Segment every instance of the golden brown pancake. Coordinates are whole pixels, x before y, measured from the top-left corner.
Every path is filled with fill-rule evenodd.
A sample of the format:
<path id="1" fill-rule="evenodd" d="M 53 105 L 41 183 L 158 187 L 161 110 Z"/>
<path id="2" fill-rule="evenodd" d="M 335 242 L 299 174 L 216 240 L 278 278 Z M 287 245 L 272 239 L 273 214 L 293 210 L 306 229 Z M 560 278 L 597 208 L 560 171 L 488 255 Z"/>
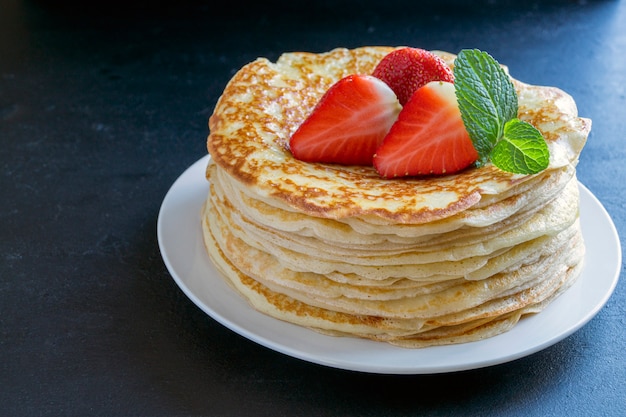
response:
<path id="1" fill-rule="evenodd" d="M 576 165 L 591 126 L 590 120 L 578 117 L 575 103 L 569 95 L 553 87 L 532 86 L 513 79 L 519 98 L 519 116 L 542 131 L 551 152 L 549 168 L 536 175 L 508 174 L 489 164 L 453 175 L 427 178 L 382 179 L 372 167 L 311 163 L 295 160 L 288 149 L 289 138 L 331 84 L 350 73 L 369 73 L 392 47 L 367 47 L 350 50 L 338 49 L 325 53 L 285 53 L 274 63 L 260 57 L 242 68 L 228 83 L 209 121 L 210 133 L 206 145 L 211 156 L 206 173 L 211 186 L 201 217 L 206 250 L 226 281 L 260 312 L 331 335 L 361 337 L 411 347 L 467 342 L 489 337 L 510 329 L 524 315 L 539 312 L 576 280 L 582 268 L 585 247 L 579 227 Z M 452 66 L 455 55 L 436 52 Z"/>
<path id="2" fill-rule="evenodd" d="M 339 79 L 351 73 L 370 73 L 381 58 L 393 49 L 384 47 L 365 47 L 351 50 L 338 49 L 323 54 L 301 53 L 284 53 L 274 64 L 263 57 L 243 67 L 229 82 L 209 121 L 210 135 L 207 143 L 209 152 L 217 165 L 255 194 L 276 204 L 314 216 L 332 218 L 362 217 L 383 223 L 427 223 L 459 213 L 479 203 L 483 196 L 499 196 L 533 177 L 506 173 L 491 165 L 450 176 L 425 179 L 408 179 L 389 181 L 381 178 L 372 167 L 360 167 L 302 162 L 292 157 L 288 149 L 289 138 L 309 113 L 326 90 Z M 591 126 L 590 120 L 578 117 L 575 104 L 570 96 L 555 88 L 535 86 L 515 82 L 519 97 L 519 117 L 531 123 L 541 130 L 550 147 L 551 157 L 549 168 L 540 175 L 547 176 L 554 170 L 576 162 Z M 451 66 L 455 55 L 439 53 Z"/>

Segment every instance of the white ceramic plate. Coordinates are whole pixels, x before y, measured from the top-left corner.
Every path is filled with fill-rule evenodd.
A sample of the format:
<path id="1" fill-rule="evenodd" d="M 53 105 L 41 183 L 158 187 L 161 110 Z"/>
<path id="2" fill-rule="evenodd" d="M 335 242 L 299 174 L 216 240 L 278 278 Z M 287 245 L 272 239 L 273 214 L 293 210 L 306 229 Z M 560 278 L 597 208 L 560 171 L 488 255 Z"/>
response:
<path id="1" fill-rule="evenodd" d="M 354 338 L 325 336 L 304 328 L 266 316 L 253 309 L 224 282 L 213 267 L 205 252 L 201 236 L 200 211 L 209 189 L 204 174 L 209 157 L 205 156 L 187 169 L 175 182 L 165 197 L 160 210 L 157 227 L 158 240 L 164 262 L 177 284 L 196 305 L 221 324 L 247 338 L 271 349 L 310 362 L 342 369 L 374 373 L 399 374 L 420 374 L 450 372 L 489 366 L 514 360 L 536 352 L 561 341 L 591 320 L 605 304 L 616 286 L 621 266 L 621 249 L 616 229 L 606 210 L 590 191 L 581 184 L 581 220 L 587 251 L 584 270 L 577 283 L 540 313 L 523 319 L 510 331 L 486 340 L 458 345 L 412 349 L 405 349 L 378 342 Z"/>

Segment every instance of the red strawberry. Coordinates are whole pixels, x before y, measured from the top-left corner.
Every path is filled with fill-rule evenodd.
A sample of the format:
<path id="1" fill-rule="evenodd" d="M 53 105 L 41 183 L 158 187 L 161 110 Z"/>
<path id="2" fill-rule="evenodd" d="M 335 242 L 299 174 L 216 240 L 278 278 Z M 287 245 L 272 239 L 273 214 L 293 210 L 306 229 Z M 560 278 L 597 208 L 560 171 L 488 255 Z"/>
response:
<path id="1" fill-rule="evenodd" d="M 466 168 L 477 160 L 478 154 L 465 128 L 456 99 L 454 84 L 447 82 L 432 82 L 416 91 L 406 104 L 376 153 L 373 163 L 380 175 L 387 178 L 402 176 L 451 174 Z"/>
<path id="2" fill-rule="evenodd" d="M 441 81 L 454 82 L 454 77 L 453 73 L 446 63 L 438 56 L 426 50 L 416 48 L 406 47 L 391 52 L 382 59 L 373 71 L 372 75 L 382 80 L 389 85 L 396 94 L 401 105 L 405 105 L 414 93 L 421 87 L 431 81 Z"/>
<path id="3" fill-rule="evenodd" d="M 395 120 L 401 108 L 393 91 L 383 81 L 368 75 L 349 75 L 336 83 L 325 93 L 312 112 L 291 137 L 289 143 L 290 149 L 295 158 L 309 162 L 337 163 L 347 165 L 371 165 L 374 153 Z"/>

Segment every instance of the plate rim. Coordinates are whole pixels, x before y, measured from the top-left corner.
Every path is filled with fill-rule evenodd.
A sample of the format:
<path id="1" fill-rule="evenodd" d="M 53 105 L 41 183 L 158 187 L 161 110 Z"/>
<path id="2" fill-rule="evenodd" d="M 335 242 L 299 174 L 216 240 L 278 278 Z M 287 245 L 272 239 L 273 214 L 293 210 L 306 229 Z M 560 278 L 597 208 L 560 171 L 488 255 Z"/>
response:
<path id="1" fill-rule="evenodd" d="M 178 286 L 193 303 L 210 317 L 229 329 L 250 340 L 267 348 L 304 361 L 335 368 L 353 371 L 383 374 L 431 374 L 451 372 L 482 368 L 512 361 L 533 354 L 557 343 L 574 333 L 594 318 L 606 304 L 616 288 L 621 269 L 621 244 L 617 230 L 611 216 L 597 197 L 584 185 L 578 181 L 581 192 L 581 208 L 583 201 L 601 214 L 599 218 L 608 233 L 606 237 L 611 243 L 612 253 L 609 267 L 612 276 L 605 278 L 605 286 L 601 297 L 582 315 L 556 336 L 527 348 L 508 354 L 472 362 L 443 365 L 430 364 L 419 366 L 410 366 L 370 363 L 365 364 L 347 360 L 340 355 L 329 354 L 325 357 L 313 354 L 305 349 L 278 343 L 270 337 L 246 328 L 209 305 L 192 289 L 184 272 L 174 266 L 175 262 L 165 235 L 166 222 L 173 220 L 169 212 L 176 199 L 186 193 L 192 194 L 197 192 L 196 200 L 198 217 L 195 247 L 200 239 L 201 251 L 205 259 L 198 262 L 210 262 L 201 241 L 199 217 L 200 209 L 208 191 L 209 183 L 202 174 L 211 155 L 205 155 L 185 169 L 173 183 L 165 195 L 160 207 L 157 220 L 157 239 L 162 258 L 168 271 Z M 452 353 L 461 346 L 472 346 L 488 345 L 493 338 L 457 345 L 438 346 L 416 349 L 399 348 L 385 343 L 355 338 L 347 338 L 357 346 L 383 346 L 382 350 L 404 354 L 412 351 L 417 358 L 423 352 L 440 351 L 444 353 Z M 345 339 L 324 335 L 294 324 L 284 322 L 251 309 L 247 314 L 258 315 L 264 321 L 270 320 L 280 328 L 287 328 L 301 336 L 303 332 L 311 339 L 331 340 L 330 344 L 339 344 Z M 546 311 L 567 294 L 572 289 L 568 289 L 564 294 L 548 306 Z M 583 237 L 585 239 L 584 215 L 582 211 Z M 524 325 L 542 313 L 533 317 L 525 318 Z M 523 323 L 519 323 L 505 335 L 512 332 Z M 235 297 L 242 298 L 228 287 Z M 584 261 L 588 263 L 589 250 Z M 579 281 L 586 275 L 584 269 Z M 578 280 L 573 287 L 579 285 Z"/>

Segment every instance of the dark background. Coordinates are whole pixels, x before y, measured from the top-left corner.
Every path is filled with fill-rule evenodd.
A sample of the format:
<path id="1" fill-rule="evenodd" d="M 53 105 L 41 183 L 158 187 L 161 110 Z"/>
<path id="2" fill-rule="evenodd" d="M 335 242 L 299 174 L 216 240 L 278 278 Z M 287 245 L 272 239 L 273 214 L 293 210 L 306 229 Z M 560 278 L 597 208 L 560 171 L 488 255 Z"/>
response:
<path id="1" fill-rule="evenodd" d="M 298 2 L 282 0 L 230 2 L 221 11 L 209 2 L 102 1 L 77 3 L 48 1 L 0 0 L 0 416 L 372 416 L 395 415 L 618 416 L 626 410 L 626 289 L 620 281 L 610 301 L 590 323 L 561 342 L 529 357 L 487 368 L 448 374 L 403 376 L 365 374 L 323 367 L 279 354 L 240 337 L 208 317 L 181 293 L 162 263 L 156 238 L 156 221 L 161 201 L 174 180 L 191 164 L 206 154 L 207 120 L 225 84 L 239 67 L 261 55 L 275 60 L 282 51 L 319 51 L 366 45 L 406 45 L 457 52 L 464 47 L 487 50 L 523 82 L 560 87 L 575 97 L 581 115 L 593 119 L 593 129 L 578 166 L 578 177 L 604 204 L 622 236 L 626 236 L 626 149 L 626 5 L 620 1 L 540 2 L 510 1 L 345 1 Z"/>

